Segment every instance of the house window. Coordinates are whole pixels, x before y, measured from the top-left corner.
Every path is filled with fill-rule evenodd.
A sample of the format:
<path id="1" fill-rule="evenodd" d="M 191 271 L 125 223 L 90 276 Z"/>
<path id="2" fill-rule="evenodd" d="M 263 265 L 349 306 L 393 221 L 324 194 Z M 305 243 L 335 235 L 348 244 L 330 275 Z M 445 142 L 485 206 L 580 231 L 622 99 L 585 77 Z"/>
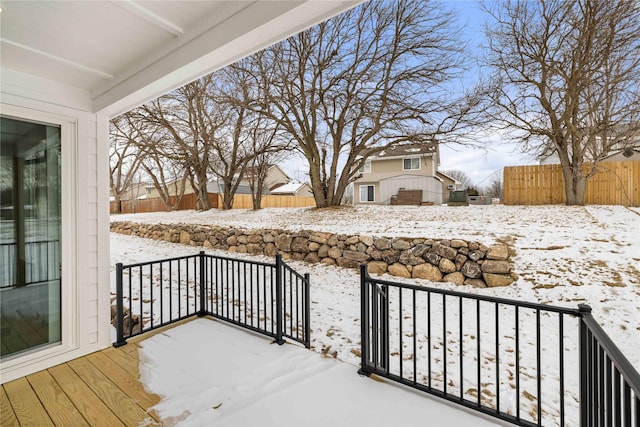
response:
<path id="1" fill-rule="evenodd" d="M 361 185 L 360 188 L 360 202 L 373 202 L 374 200 L 374 186 L 372 185 Z"/>
<path id="2" fill-rule="evenodd" d="M 62 301 L 61 296 L 62 244 L 62 173 L 61 126 L 1 116 L 0 138 L 1 152 L 0 161 L 2 173 L 0 182 L 2 215 L 0 225 L 0 235 L 2 267 L 0 275 L 2 330 L 2 358 L 62 342 Z"/>
<path id="3" fill-rule="evenodd" d="M 407 158 L 403 159 L 403 170 L 419 170 L 420 168 L 420 158 L 416 157 L 412 157 L 414 158 Z"/>
<path id="4" fill-rule="evenodd" d="M 371 162 L 370 160 L 366 160 L 365 162 L 358 170 L 359 173 L 370 173 L 371 171 Z"/>

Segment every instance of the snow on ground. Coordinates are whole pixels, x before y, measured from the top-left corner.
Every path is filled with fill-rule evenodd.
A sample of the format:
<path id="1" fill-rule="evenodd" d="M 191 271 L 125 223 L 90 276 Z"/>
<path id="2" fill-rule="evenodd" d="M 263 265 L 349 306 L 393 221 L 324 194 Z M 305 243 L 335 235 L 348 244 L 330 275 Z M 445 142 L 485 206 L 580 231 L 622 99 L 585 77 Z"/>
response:
<path id="1" fill-rule="evenodd" d="M 165 425 L 215 426 L 396 426 L 425 425 L 426 419 L 430 425 L 445 426 L 493 426 L 496 421 L 417 392 L 357 375 L 355 367 L 293 345 L 278 346 L 269 339 L 210 319 L 197 319 L 141 341 L 140 360 L 141 379 L 148 389 L 164 398 L 154 408 Z"/>
<path id="2" fill-rule="evenodd" d="M 500 241 L 509 243 L 516 251 L 514 270 L 519 276 L 518 281 L 506 288 L 480 290 L 464 286 L 464 291 L 571 307 L 584 302 L 592 306 L 594 316 L 636 367 L 640 369 L 640 235 L 640 212 L 618 206 L 569 207 L 565 206 L 512 206 L 492 205 L 460 207 L 433 206 L 429 207 L 385 206 L 326 209 L 280 209 L 213 211 L 202 212 L 186 211 L 111 216 L 113 220 L 149 223 L 190 223 L 231 226 L 250 229 L 269 228 L 296 230 L 312 230 L 337 233 L 434 238 L 456 238 L 476 240 L 487 245 Z M 338 292 L 333 299 L 341 302 L 346 297 L 358 299 L 359 289 L 343 285 L 357 283 L 357 272 L 328 267 L 300 264 L 299 270 L 311 273 L 313 286 L 328 286 Z M 112 253 L 112 260 L 123 262 L 158 259 L 154 252 L 159 242 L 153 242 L 151 251 L 129 259 L 116 257 L 117 252 Z M 327 273 L 337 277 L 337 281 L 324 279 Z M 185 255 L 195 253 L 195 248 L 186 247 Z M 352 315 L 340 317 L 357 318 L 356 310 Z M 328 344 L 337 350 L 335 340 Z M 166 255 L 157 248 L 158 257 Z"/>
<path id="3" fill-rule="evenodd" d="M 520 276 L 516 283 L 504 288 L 480 289 L 443 284 L 420 283 L 450 289 L 575 308 L 581 302 L 592 306 L 594 316 L 634 365 L 640 370 L 640 247 L 638 232 L 640 228 L 640 211 L 616 206 L 569 207 L 563 206 L 526 207 L 522 206 L 419 207 L 380 206 L 370 207 L 327 209 L 278 209 L 195 212 L 191 211 L 113 216 L 111 220 L 128 220 L 146 223 L 193 223 L 251 228 L 304 229 L 338 233 L 433 238 L 459 238 L 473 240 L 489 245 L 497 241 L 506 242 L 515 247 L 514 270 Z M 289 262 L 298 272 L 311 274 L 311 306 L 312 349 L 324 355 L 336 358 L 355 366 L 359 365 L 360 331 L 360 289 L 358 271 L 331 266 Z M 197 253 L 197 248 L 112 234 L 112 262 L 131 263 Z M 542 380 L 556 379 L 557 375 L 549 369 Z M 262 257 L 233 254 L 234 257 L 268 260 Z M 508 380 L 501 378 L 500 386 L 510 390 Z M 465 343 L 465 352 L 474 354 L 474 347 Z M 230 255 L 223 251 L 206 251 L 215 255 Z M 521 386 L 526 388 L 528 379 L 525 371 Z M 492 356 L 483 353 L 484 364 Z M 396 277 L 384 276 L 388 280 L 400 281 Z M 471 373 L 473 368 L 465 366 L 465 372 Z M 473 392 L 465 386 L 466 396 Z M 546 347 L 558 347 L 549 341 Z M 501 365 L 507 361 L 503 356 Z"/>

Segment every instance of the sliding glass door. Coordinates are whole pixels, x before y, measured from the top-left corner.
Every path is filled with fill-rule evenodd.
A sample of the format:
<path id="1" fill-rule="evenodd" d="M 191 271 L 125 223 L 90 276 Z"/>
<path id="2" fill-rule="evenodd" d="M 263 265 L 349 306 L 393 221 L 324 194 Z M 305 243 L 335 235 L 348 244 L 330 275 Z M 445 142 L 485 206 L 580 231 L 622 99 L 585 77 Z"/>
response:
<path id="1" fill-rule="evenodd" d="M 3 359 L 61 342 L 61 130 L 60 126 L 27 121 L 2 115 L 0 125 L 1 141 L 0 152 L 0 297 L 1 355 Z"/>

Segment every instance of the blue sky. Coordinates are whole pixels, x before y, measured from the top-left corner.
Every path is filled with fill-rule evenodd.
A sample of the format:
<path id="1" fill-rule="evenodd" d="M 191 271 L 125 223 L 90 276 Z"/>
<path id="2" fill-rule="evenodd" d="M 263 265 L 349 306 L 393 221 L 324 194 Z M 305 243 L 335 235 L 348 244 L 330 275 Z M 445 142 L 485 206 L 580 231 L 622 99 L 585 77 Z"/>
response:
<path id="1" fill-rule="evenodd" d="M 441 170 L 457 169 L 465 172 L 476 186 L 485 186 L 489 184 L 493 173 L 501 170 L 506 166 L 524 165 L 537 163 L 532 156 L 520 152 L 517 147 L 507 138 L 497 135 L 489 135 L 483 139 L 486 144 L 484 150 L 453 146 L 441 145 Z M 485 13 L 479 8 L 479 2 L 475 0 L 466 0 L 443 2 L 448 6 L 459 12 L 460 23 L 465 34 L 464 37 L 470 40 L 469 50 L 479 51 L 485 39 L 484 32 Z"/>
<path id="2" fill-rule="evenodd" d="M 450 170 L 454 169 L 464 171 L 474 184 L 479 187 L 488 186 L 494 173 L 498 173 L 506 166 L 535 164 L 538 162 L 531 156 L 520 152 L 517 147 L 506 138 L 497 135 L 487 135 L 483 140 L 483 149 L 467 147 L 460 145 L 440 145 L 441 162 L 440 170 Z M 469 51 L 479 51 L 485 39 L 483 25 L 485 19 L 484 12 L 480 9 L 479 2 L 475 0 L 460 0 L 458 1 L 443 1 L 444 5 L 457 11 L 459 19 L 459 25 L 463 34 L 461 38 L 469 41 Z M 284 162 L 283 168 L 290 177 L 302 181 L 308 181 L 308 168 L 305 158 L 293 156 L 288 161 Z M 474 61 L 470 61 L 470 75 L 473 76 Z M 474 82 L 465 81 L 465 86 L 471 87 Z"/>

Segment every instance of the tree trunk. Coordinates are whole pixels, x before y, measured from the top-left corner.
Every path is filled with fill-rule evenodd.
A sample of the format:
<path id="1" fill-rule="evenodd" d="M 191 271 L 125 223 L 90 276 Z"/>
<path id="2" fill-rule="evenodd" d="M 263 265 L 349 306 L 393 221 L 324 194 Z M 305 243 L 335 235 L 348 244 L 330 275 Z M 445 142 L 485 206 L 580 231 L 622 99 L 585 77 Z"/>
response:
<path id="1" fill-rule="evenodd" d="M 223 182 L 224 187 L 222 197 L 222 210 L 228 210 L 232 209 L 233 205 L 232 182 L 229 178 L 229 180 L 224 179 Z"/>
<path id="2" fill-rule="evenodd" d="M 262 193 L 263 192 L 259 189 L 260 191 L 255 192 L 252 197 L 253 207 L 254 210 L 258 210 L 261 209 Z"/>
<path id="3" fill-rule="evenodd" d="M 211 205 L 209 202 L 207 189 L 206 180 L 198 184 L 197 199 L 197 210 L 207 210 L 211 209 Z"/>
<path id="4" fill-rule="evenodd" d="M 566 205 L 571 206 L 584 206 L 584 199 L 586 187 L 586 177 L 581 172 L 580 167 L 576 168 L 571 166 L 563 166 L 563 174 L 565 186 L 566 201 Z"/>
<path id="5" fill-rule="evenodd" d="M 222 209 L 224 210 L 228 210 L 232 209 L 233 205 L 233 198 L 230 193 L 230 191 L 225 188 L 224 192 L 223 193 L 222 204 Z"/>
<path id="6" fill-rule="evenodd" d="M 114 197 L 115 207 L 115 211 L 114 213 L 118 214 L 122 213 L 122 203 L 120 194 L 115 194 Z"/>

